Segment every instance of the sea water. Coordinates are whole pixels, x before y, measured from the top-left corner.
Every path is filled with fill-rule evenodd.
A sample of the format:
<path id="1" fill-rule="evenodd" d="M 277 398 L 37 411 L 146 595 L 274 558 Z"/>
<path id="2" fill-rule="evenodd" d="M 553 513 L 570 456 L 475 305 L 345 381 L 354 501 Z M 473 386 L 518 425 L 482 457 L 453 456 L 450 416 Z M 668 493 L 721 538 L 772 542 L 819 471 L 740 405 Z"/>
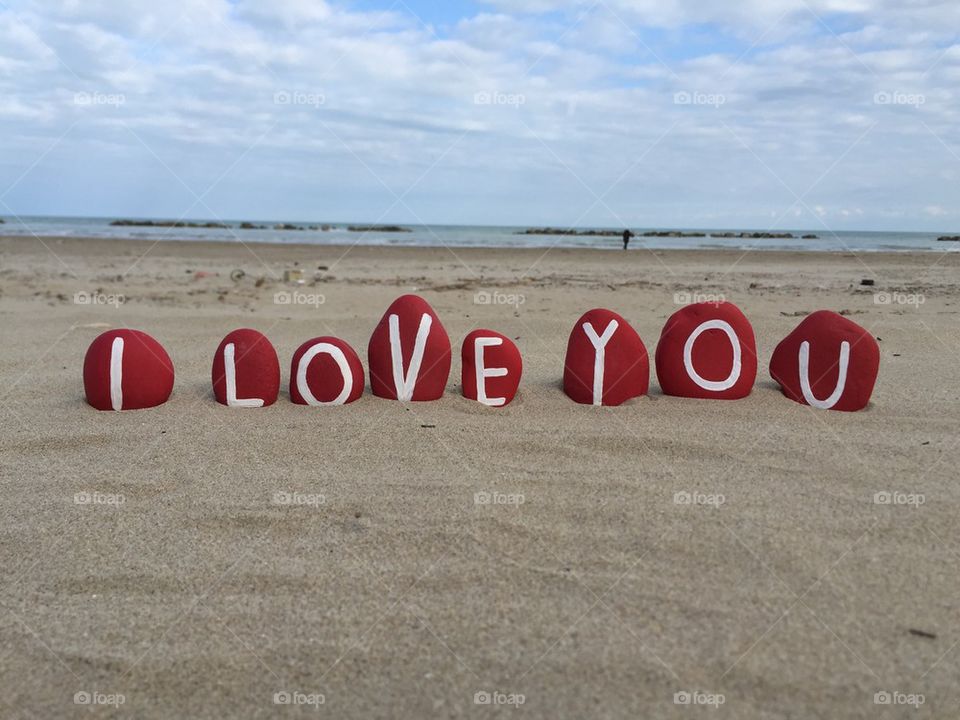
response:
<path id="1" fill-rule="evenodd" d="M 0 235 L 11 236 L 125 238 L 154 241 L 187 240 L 238 242 L 295 243 L 325 245 L 351 245 L 444 247 L 589 248 L 620 250 L 623 244 L 620 237 L 523 234 L 524 227 L 433 225 L 402 225 L 411 232 L 354 232 L 347 230 L 348 223 L 309 221 L 255 221 L 268 229 L 240 229 L 240 221 L 215 221 L 229 228 L 179 228 L 112 226 L 111 222 L 118 218 L 83 218 L 31 216 L 15 217 L 5 216 Z M 634 227 L 630 248 L 673 249 L 719 248 L 851 252 L 898 251 L 960 251 L 960 242 L 938 242 L 939 233 L 903 232 L 872 232 L 776 229 L 770 232 L 792 232 L 794 239 L 719 238 L 710 236 L 711 232 L 753 232 L 745 228 L 704 230 L 673 228 L 685 232 L 705 232 L 706 237 L 639 237 L 641 233 L 655 228 Z M 290 224 L 305 228 L 301 230 L 276 230 L 274 225 Z M 816 234 L 819 239 L 800 239 L 803 234 Z M 204 223 L 209 220 L 182 220 L 186 222 Z M 615 232 L 622 232 L 622 228 L 607 228 Z"/>

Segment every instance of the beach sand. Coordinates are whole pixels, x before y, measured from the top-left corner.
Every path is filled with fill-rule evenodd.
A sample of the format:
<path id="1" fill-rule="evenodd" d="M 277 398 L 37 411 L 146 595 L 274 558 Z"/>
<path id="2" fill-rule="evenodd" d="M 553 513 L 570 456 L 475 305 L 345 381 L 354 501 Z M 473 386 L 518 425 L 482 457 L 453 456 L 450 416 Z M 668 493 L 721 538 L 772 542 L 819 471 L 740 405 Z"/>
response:
<path id="1" fill-rule="evenodd" d="M 958 482 L 960 254 L 829 254 L 720 251 L 422 249 L 0 238 L 2 542 L 0 546 L 0 714 L 4 717 L 88 717 L 76 693 L 123 694 L 120 714 L 138 717 L 445 717 L 507 715 L 541 718 L 786 718 L 958 717 L 960 701 L 960 488 Z M 664 397 L 653 376 L 650 395 L 615 409 L 576 406 L 559 389 L 567 336 L 582 311 L 605 306 L 628 317 L 652 353 L 666 317 L 697 293 L 723 296 L 741 306 L 757 332 L 761 368 L 752 397 L 734 403 Z M 367 338 L 391 300 L 412 291 L 431 301 L 452 338 L 455 359 L 446 396 L 438 402 L 405 405 L 367 395 L 347 408 L 306 408 L 288 403 L 286 387 L 292 350 L 311 337 L 332 333 L 351 343 L 365 361 Z M 766 371 L 772 349 L 809 311 L 842 310 L 880 339 L 881 370 L 872 405 L 863 413 L 817 412 L 783 398 Z M 175 393 L 164 407 L 128 413 L 98 413 L 84 403 L 81 370 L 87 344 L 111 326 L 141 328 L 162 342 L 177 366 Z M 227 409 L 212 401 L 211 357 L 223 335 L 239 326 L 267 333 L 280 353 L 284 389 L 277 405 L 261 410 Z M 484 326 L 516 338 L 525 362 L 521 393 L 511 406 L 495 411 L 459 397 L 459 346 L 466 332 Z M 875 692 L 897 692 L 924 696 L 921 708 L 876 706 Z M 675 703 L 683 692 L 723 694 L 718 710 Z M 700 493 L 717 504 L 677 504 L 676 493 Z M 297 268 L 307 275 L 303 287 L 282 282 L 282 271 Z M 276 707 L 279 692 L 301 693 L 293 701 L 324 704 Z M 913 504 L 877 504 L 880 492 L 898 492 Z M 512 504 L 476 504 L 476 493 L 495 493 Z M 305 304 L 276 304 L 275 293 L 295 291 Z M 276 504 L 276 493 L 301 493 L 301 505 Z M 77 304 L 77 292 L 100 293 L 96 303 Z M 892 303 L 876 302 L 875 294 L 897 291 Z"/>

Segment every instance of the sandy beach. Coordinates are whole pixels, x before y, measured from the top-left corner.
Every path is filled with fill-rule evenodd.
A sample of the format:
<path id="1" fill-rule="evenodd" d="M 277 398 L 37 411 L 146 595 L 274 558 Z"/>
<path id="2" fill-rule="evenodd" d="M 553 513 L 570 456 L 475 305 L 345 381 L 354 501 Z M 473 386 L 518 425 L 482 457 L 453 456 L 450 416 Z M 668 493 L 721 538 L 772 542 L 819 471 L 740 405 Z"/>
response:
<path id="1" fill-rule="evenodd" d="M 90 716 L 92 704 L 122 695 L 120 706 L 97 704 L 96 713 L 144 718 L 521 716 L 539 718 L 798 718 L 957 717 L 960 697 L 959 447 L 960 255 L 702 251 L 520 250 L 298 246 L 0 237 L 2 562 L 0 600 L 0 716 L 12 718 Z M 652 354 L 665 319 L 687 301 L 707 295 L 737 302 L 756 329 L 761 368 L 753 395 L 735 403 L 664 397 L 652 376 L 650 395 L 616 409 L 576 406 L 559 389 L 567 338 L 575 320 L 588 308 L 607 307 L 629 318 Z M 295 407 L 286 397 L 291 354 L 304 340 L 329 333 L 348 341 L 364 359 L 370 333 L 392 299 L 418 292 L 436 308 L 455 346 L 447 396 L 434 403 L 402 404 L 370 396 L 340 409 Z M 883 355 L 872 406 L 862 413 L 818 412 L 784 398 L 766 372 L 772 349 L 808 312 L 823 308 L 841 311 L 876 335 Z M 176 367 L 175 393 L 161 408 L 102 414 L 84 404 L 81 370 L 86 347 L 100 333 L 115 326 L 143 329 L 164 344 Z M 230 410 L 213 402 L 210 383 L 211 356 L 224 334 L 238 327 L 256 327 L 277 345 L 283 376 L 280 402 L 262 410 Z M 459 342 L 477 326 L 514 337 L 524 356 L 524 379 L 516 402 L 495 411 L 459 395 Z M 915 695 L 918 703 L 878 708 L 876 693 Z M 282 280 L 288 270 L 303 271 L 303 285 Z"/>

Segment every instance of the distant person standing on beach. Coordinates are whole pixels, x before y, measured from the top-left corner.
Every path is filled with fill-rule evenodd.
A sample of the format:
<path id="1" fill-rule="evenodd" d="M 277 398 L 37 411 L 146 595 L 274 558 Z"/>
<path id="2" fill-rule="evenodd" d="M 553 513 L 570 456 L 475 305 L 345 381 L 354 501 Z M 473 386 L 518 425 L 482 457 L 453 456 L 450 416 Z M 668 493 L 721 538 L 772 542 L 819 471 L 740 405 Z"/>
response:
<path id="1" fill-rule="evenodd" d="M 631 237 L 633 237 L 633 233 L 629 229 L 625 229 L 623 233 L 623 249 L 626 250 L 628 249 L 628 245 Z"/>

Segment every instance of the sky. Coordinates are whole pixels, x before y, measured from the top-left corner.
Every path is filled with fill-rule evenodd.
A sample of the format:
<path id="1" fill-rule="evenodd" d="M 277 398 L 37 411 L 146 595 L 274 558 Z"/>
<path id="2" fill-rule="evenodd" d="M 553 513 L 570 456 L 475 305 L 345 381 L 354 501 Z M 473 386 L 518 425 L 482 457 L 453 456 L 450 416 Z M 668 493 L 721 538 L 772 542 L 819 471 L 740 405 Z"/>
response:
<path id="1" fill-rule="evenodd" d="M 960 231 L 960 3 L 953 0 L 398 0 L 0 0 L 0 215 L 37 215 L 606 227 Z"/>

